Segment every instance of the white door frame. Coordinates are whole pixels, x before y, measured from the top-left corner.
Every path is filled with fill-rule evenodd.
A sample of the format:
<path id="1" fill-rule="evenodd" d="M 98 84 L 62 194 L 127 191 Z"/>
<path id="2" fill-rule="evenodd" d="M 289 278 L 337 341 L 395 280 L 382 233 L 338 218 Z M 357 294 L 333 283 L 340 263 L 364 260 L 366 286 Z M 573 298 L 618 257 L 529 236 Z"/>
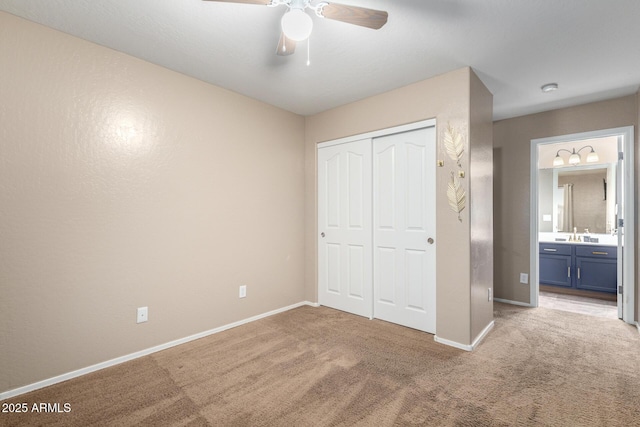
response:
<path id="1" fill-rule="evenodd" d="M 363 139 L 374 138 L 384 136 L 430 127 L 436 126 L 436 119 L 429 119 L 421 121 L 397 126 L 368 132 L 318 143 L 316 149 L 355 141 Z"/>
<path id="2" fill-rule="evenodd" d="M 623 321 L 634 325 L 635 309 L 635 224 L 634 175 L 634 126 L 623 127 L 536 139 L 531 140 L 530 211 L 530 307 L 538 307 L 539 278 L 538 213 L 538 145 L 582 140 L 615 136 L 624 138 L 623 146 L 624 158 L 624 174 L 625 188 L 623 217 L 624 221 L 625 245 L 623 253 Z"/>

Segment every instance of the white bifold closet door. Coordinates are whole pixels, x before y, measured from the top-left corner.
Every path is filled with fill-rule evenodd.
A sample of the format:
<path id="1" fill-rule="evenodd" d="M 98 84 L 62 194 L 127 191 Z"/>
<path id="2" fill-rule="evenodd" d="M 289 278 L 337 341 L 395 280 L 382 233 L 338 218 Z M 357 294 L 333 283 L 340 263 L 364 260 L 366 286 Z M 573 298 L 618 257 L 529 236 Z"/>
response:
<path id="1" fill-rule="evenodd" d="M 319 243 L 318 250 L 319 290 L 318 295 L 320 304 L 364 316 L 377 318 L 435 334 L 435 171 L 435 127 L 430 127 L 407 132 L 323 147 L 318 150 L 318 209 Z"/>

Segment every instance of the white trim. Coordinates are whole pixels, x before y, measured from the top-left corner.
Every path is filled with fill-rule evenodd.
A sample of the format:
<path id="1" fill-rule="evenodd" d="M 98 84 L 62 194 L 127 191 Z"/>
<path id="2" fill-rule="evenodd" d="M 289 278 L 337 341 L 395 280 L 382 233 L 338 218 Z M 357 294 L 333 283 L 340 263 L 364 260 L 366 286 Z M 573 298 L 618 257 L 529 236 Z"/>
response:
<path id="1" fill-rule="evenodd" d="M 539 284 L 539 271 L 538 267 L 539 251 L 538 237 L 539 233 L 538 228 L 538 151 L 538 140 L 531 140 L 530 155 L 530 264 L 529 273 L 530 299 L 529 306 L 534 308 L 538 306 Z"/>
<path id="2" fill-rule="evenodd" d="M 494 327 L 495 323 L 493 319 L 483 330 L 476 338 L 471 345 L 462 344 L 457 342 L 438 337 L 437 335 L 434 335 L 434 341 L 446 345 L 463 350 L 468 351 L 473 351 Z"/>
<path id="3" fill-rule="evenodd" d="M 434 341 L 438 342 L 438 343 L 442 344 L 456 348 L 467 351 L 472 351 L 473 349 L 471 345 L 467 345 L 463 344 L 453 341 L 438 337 L 436 334 L 434 337 Z"/>
<path id="4" fill-rule="evenodd" d="M 493 328 L 495 326 L 495 322 L 493 319 L 481 332 L 476 338 L 473 342 L 471 346 L 473 351 L 479 345 Z"/>
<path id="5" fill-rule="evenodd" d="M 636 326 L 638 330 L 638 331 L 640 335 L 640 323 L 636 322 Z"/>
<path id="6" fill-rule="evenodd" d="M 535 139 L 531 139 L 530 156 L 530 269 L 530 300 L 532 308 L 538 306 L 539 283 L 538 258 L 538 187 L 537 183 L 538 173 L 538 145 L 562 142 L 567 142 L 614 136 L 624 136 L 624 146 L 625 196 L 623 217 L 625 221 L 624 233 L 627 239 L 623 253 L 624 270 L 623 275 L 624 296 L 623 305 L 623 320 L 632 325 L 635 321 L 635 268 L 638 261 L 635 257 L 635 232 L 636 210 L 634 195 L 635 195 L 634 132 L 634 126 L 622 127 Z"/>
<path id="7" fill-rule="evenodd" d="M 255 316 L 183 338 L 113 359 L 83 368 L 11 390 L 0 393 L 0 401 L 55 384 L 100 370 L 142 357 L 163 350 L 221 332 L 277 314 L 306 305 L 318 308 L 319 304 L 306 301 L 298 303 Z"/>
<path id="8" fill-rule="evenodd" d="M 379 130 L 369 132 L 350 136 L 318 143 L 316 149 L 337 145 L 355 141 L 400 133 L 424 128 L 435 127 L 436 125 L 436 119 L 434 118 L 412 123 Z"/>
<path id="9" fill-rule="evenodd" d="M 522 302 L 504 299 L 498 298 L 497 298 L 492 299 L 496 302 L 497 302 L 514 305 L 527 307 L 531 308 L 533 307 L 531 304 Z"/>

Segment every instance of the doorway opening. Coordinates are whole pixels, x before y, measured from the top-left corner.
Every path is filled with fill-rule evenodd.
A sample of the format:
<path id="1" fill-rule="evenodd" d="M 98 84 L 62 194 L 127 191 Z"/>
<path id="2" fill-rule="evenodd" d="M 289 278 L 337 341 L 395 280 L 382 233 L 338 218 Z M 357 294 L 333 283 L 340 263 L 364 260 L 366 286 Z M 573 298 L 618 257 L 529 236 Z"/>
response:
<path id="1" fill-rule="evenodd" d="M 634 322 L 635 303 L 634 298 L 634 231 L 633 126 L 532 140 L 531 145 L 531 290 L 530 301 L 532 307 L 547 306 L 576 308 L 579 313 L 584 307 L 589 314 L 611 317 L 612 305 L 616 302 L 614 316 L 630 323 Z"/>

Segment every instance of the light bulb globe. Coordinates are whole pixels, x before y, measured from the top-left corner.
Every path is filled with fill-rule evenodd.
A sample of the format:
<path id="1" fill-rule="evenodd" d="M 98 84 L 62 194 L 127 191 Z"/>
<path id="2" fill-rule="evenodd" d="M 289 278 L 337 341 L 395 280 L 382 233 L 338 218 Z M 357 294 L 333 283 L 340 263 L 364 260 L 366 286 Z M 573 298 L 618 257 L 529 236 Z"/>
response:
<path id="1" fill-rule="evenodd" d="M 577 165 L 581 162 L 581 158 L 579 154 L 575 152 L 570 155 L 568 162 L 571 165 Z"/>
<path id="2" fill-rule="evenodd" d="M 597 153 L 595 151 L 591 151 L 587 156 L 586 160 L 588 164 L 589 163 L 594 163 L 599 161 L 599 157 Z"/>
<path id="3" fill-rule="evenodd" d="M 298 42 L 305 40 L 310 36 L 313 28 L 313 22 L 311 17 L 301 9 L 292 9 L 283 15 L 281 22 L 282 31 L 288 39 Z"/>

